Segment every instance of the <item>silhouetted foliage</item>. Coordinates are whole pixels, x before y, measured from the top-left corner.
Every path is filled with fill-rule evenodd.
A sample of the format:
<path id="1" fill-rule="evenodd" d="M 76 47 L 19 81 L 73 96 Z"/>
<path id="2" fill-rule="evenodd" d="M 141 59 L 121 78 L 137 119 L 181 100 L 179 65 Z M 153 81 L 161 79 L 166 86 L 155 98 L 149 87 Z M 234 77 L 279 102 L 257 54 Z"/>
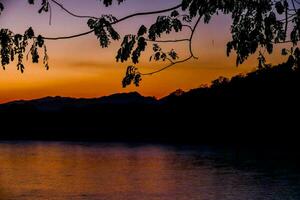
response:
<path id="1" fill-rule="evenodd" d="M 137 40 L 138 40 L 136 49 L 132 52 L 132 61 L 135 65 L 136 64 L 139 62 L 139 57 L 141 56 L 141 52 L 145 51 L 147 44 L 146 40 L 144 36 L 145 33 L 146 35 L 147 29 L 146 27 L 142 25 L 139 30 L 137 36 Z"/>
<path id="2" fill-rule="evenodd" d="M 4 7 L 2 3 L 0 1 L 0 16 L 1 14 L 1 13 L 4 9 Z"/>
<path id="3" fill-rule="evenodd" d="M 173 13 L 172 11 L 171 16 L 159 16 L 154 24 L 150 26 L 149 31 L 149 39 L 153 41 L 154 41 L 158 38 L 160 38 L 163 33 L 169 34 L 173 31 L 178 32 L 182 30 L 182 24 L 180 20 L 178 18 L 179 15 Z"/>
<path id="4" fill-rule="evenodd" d="M 105 6 L 109 6 L 112 5 L 113 1 L 114 0 L 103 0 L 103 2 Z M 117 0 L 118 4 L 119 4 L 125 1 L 126 0 Z M 101 2 L 102 0 L 99 1 Z"/>
<path id="5" fill-rule="evenodd" d="M 132 83 L 133 83 L 137 86 L 139 86 L 139 84 L 142 79 L 141 80 L 141 75 L 138 70 L 135 66 L 128 66 L 127 68 L 125 77 L 122 82 L 123 87 L 125 87 L 131 84 Z"/>
<path id="6" fill-rule="evenodd" d="M 110 43 L 110 39 L 115 40 L 119 40 L 120 38 L 120 36 L 115 30 L 112 26 L 111 23 L 115 22 L 117 19 L 111 15 L 103 15 L 102 17 L 96 20 L 94 19 L 89 19 L 87 23 L 90 28 L 91 29 L 92 29 L 99 40 L 100 44 L 102 48 L 108 47 Z"/>
<path id="7" fill-rule="evenodd" d="M 47 69 L 48 69 L 48 57 L 43 37 L 39 35 L 39 36 L 35 37 L 33 29 L 30 27 L 23 35 L 19 34 L 14 35 L 10 30 L 6 29 L 2 29 L 0 30 L 1 46 L 1 63 L 4 70 L 5 66 L 9 64 L 10 62 L 14 61 L 16 55 L 18 60 L 17 65 L 17 69 L 21 71 L 23 73 L 25 68 L 23 64 L 24 55 L 26 50 L 26 48 L 29 44 L 30 41 L 32 41 L 31 49 L 30 50 L 32 57 L 32 62 L 34 63 L 38 63 L 39 61 L 39 57 L 38 48 L 44 48 L 44 64 Z M 27 54 L 27 58 L 28 60 L 28 56 Z"/>
<path id="8" fill-rule="evenodd" d="M 139 30 L 137 35 L 126 35 L 123 40 L 121 47 L 118 51 L 116 58 L 117 62 L 120 61 L 122 62 L 127 61 L 130 56 L 131 56 L 132 60 L 133 63 L 136 64 L 139 62 L 139 57 L 141 56 L 141 52 L 145 51 L 147 44 L 146 40 L 144 36 L 147 31 L 147 29 L 145 26 L 141 26 Z M 135 46 L 135 44 L 137 44 L 135 50 L 133 50 Z"/>
<path id="9" fill-rule="evenodd" d="M 51 4 L 53 3 L 59 6 L 70 15 L 81 18 L 89 18 L 87 23 L 91 31 L 84 33 L 67 37 L 50 38 L 41 36 L 31 38 L 34 44 L 31 49 L 32 60 L 35 64 L 39 61 L 39 57 L 37 47 L 46 49 L 44 41 L 48 39 L 65 39 L 82 36 L 93 32 L 98 39 L 101 47 L 108 47 L 112 41 L 120 39 L 120 35 L 113 27 L 113 25 L 135 16 L 139 16 L 169 12 L 169 15 L 158 16 L 155 22 L 148 27 L 141 25 L 136 35 L 125 35 L 120 48 L 117 53 L 116 60 L 122 62 L 129 61 L 136 65 L 138 64 L 141 56 L 147 47 L 147 41 L 156 42 L 163 35 L 182 31 L 184 26 L 190 28 L 191 32 L 191 37 L 184 40 L 190 43 L 190 56 L 178 62 L 173 62 L 179 57 L 174 49 L 168 52 L 161 49 L 154 52 L 150 59 L 168 61 L 172 64 L 154 72 L 145 74 L 135 72 L 140 76 L 148 75 L 159 72 L 175 64 L 186 61 L 192 58 L 196 58 L 192 51 L 192 43 L 195 30 L 200 20 L 205 23 L 209 23 L 212 17 L 221 13 L 225 15 L 231 15 L 232 20 L 231 31 L 232 39 L 227 44 L 227 56 L 229 56 L 233 50 L 237 54 L 236 65 L 240 65 L 259 50 L 258 60 L 260 68 L 267 65 L 262 49 L 265 49 L 267 53 L 272 54 L 275 44 L 282 43 L 291 43 L 292 47 L 292 51 L 282 50 L 282 55 L 289 55 L 288 59 L 299 60 L 299 49 L 295 47 L 300 39 L 300 2 L 296 0 L 242 0 L 227 0 L 223 1 L 207 0 L 182 0 L 180 4 L 172 8 L 153 12 L 137 13 L 118 19 L 111 15 L 103 15 L 99 17 L 75 15 L 55 0 L 39 0 L 41 6 L 37 13 L 51 12 Z M 10 63 L 11 58 L 16 54 L 18 55 L 18 67 L 23 73 L 24 67 L 22 63 L 24 50 L 29 42 L 28 39 L 22 39 L 23 35 L 15 34 L 9 30 L 1 29 L 1 61 L 3 68 Z M 112 0 L 98 0 L 106 6 L 111 6 L 114 1 Z M 28 4 L 34 4 L 38 0 L 28 0 Z M 0 3 L 0 15 L 4 8 L 3 3 Z M 114 0 L 117 4 L 123 3 L 125 0 Z M 167 42 L 178 42 L 178 40 L 170 40 Z M 133 67 L 130 63 L 129 70 Z"/>
<path id="10" fill-rule="evenodd" d="M 175 60 L 179 58 L 177 53 L 176 53 L 174 49 L 173 49 L 168 52 L 163 52 L 162 48 L 158 45 L 157 44 L 153 44 L 153 49 L 154 53 L 150 58 L 150 62 L 153 58 L 156 61 L 165 61 L 167 59 L 171 60 L 172 63 L 173 61 L 174 60 Z"/>
<path id="11" fill-rule="evenodd" d="M 39 15 L 40 14 L 43 12 L 48 12 L 49 10 L 49 1 L 47 0 L 42 0 L 41 7 L 38 11 Z M 31 0 L 31 3 L 29 0 L 29 3 L 34 4 L 34 1 Z"/>
<path id="12" fill-rule="evenodd" d="M 42 4 L 41 10 L 40 8 L 39 12 L 42 11 L 46 11 L 47 13 L 49 5 L 49 0 L 40 0 L 42 1 L 41 6 Z M 98 1 L 103 2 L 104 5 L 107 6 L 108 6 L 112 5 L 113 1 L 113 0 L 100 0 Z M 34 4 L 36 0 L 28 0 L 29 5 L 30 4 Z M 116 0 L 118 3 L 119 4 L 125 1 L 126 0 Z"/>

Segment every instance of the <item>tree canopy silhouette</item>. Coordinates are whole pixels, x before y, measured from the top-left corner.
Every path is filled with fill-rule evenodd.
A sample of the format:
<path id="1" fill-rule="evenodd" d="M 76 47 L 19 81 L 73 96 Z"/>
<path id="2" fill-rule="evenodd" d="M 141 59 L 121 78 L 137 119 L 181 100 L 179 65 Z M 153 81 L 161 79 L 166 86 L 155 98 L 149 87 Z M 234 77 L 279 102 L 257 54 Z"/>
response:
<path id="1" fill-rule="evenodd" d="M 151 75 L 160 72 L 177 64 L 185 62 L 191 59 L 197 59 L 192 49 L 194 35 L 197 27 L 202 19 L 204 23 L 209 23 L 212 16 L 220 14 L 231 15 L 232 20 L 231 31 L 232 39 L 227 44 L 227 56 L 229 56 L 233 50 L 237 55 L 236 62 L 237 66 L 243 63 L 249 56 L 259 52 L 258 60 L 260 69 L 267 66 L 264 54 L 260 50 L 265 49 L 268 54 L 272 54 L 274 45 L 284 43 L 290 44 L 290 49 L 282 48 L 282 56 L 288 56 L 289 62 L 293 62 L 295 67 L 299 67 L 300 51 L 297 45 L 300 38 L 300 2 L 296 0 L 183 0 L 178 4 L 170 8 L 159 10 L 132 14 L 119 19 L 111 15 L 93 16 L 86 16 L 75 14 L 56 0 L 28 0 L 29 4 L 39 3 L 41 6 L 37 13 L 49 13 L 49 23 L 51 23 L 52 9 L 52 5 L 58 6 L 66 12 L 76 18 L 86 18 L 89 30 L 85 32 L 68 36 L 56 37 L 49 37 L 35 34 L 34 30 L 30 26 L 23 35 L 14 33 L 10 30 L 1 28 L 0 33 L 1 62 L 3 69 L 17 57 L 17 67 L 23 74 L 25 67 L 23 64 L 23 60 L 26 49 L 30 45 L 30 52 L 33 64 L 40 62 L 39 48 L 44 49 L 43 62 L 47 70 L 49 68 L 46 44 L 46 40 L 61 40 L 79 37 L 93 33 L 97 37 L 102 48 L 107 48 L 114 41 L 122 39 L 121 48 L 117 51 L 116 62 L 131 62 L 126 71 L 125 77 L 122 82 L 124 88 L 133 83 L 138 86 L 143 76 Z M 166 14 L 157 17 L 156 21 L 148 27 L 142 24 L 136 34 L 121 36 L 115 28 L 114 25 L 125 21 L 131 18 L 164 13 Z M 143 53 L 150 44 L 152 45 L 153 53 L 150 58 L 150 62 L 154 61 L 164 61 L 169 63 L 166 66 L 158 70 L 147 73 L 142 73 L 137 66 Z M 169 50 L 165 50 L 160 47 L 158 43 L 176 43 L 179 42 L 188 42 L 189 46 L 189 56 L 181 59 L 174 49 Z M 161 40 L 161 35 L 184 31 L 182 29 L 187 29 L 191 32 L 188 38 L 168 40 Z M 120 4 L 126 0 L 100 0 L 98 1 L 106 6 L 112 6 L 114 2 Z M 0 14 L 5 11 L 3 3 L 0 1 Z"/>

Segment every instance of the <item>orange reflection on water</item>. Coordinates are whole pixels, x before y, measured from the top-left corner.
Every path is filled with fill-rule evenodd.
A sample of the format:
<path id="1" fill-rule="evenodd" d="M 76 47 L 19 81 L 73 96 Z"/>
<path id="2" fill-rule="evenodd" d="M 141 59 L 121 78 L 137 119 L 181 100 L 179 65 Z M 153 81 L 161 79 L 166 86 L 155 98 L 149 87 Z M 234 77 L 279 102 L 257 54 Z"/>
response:
<path id="1" fill-rule="evenodd" d="M 265 168 L 257 165 L 258 172 L 238 169 L 232 164 L 223 162 L 221 158 L 229 157 L 237 154 L 220 153 L 216 151 L 202 150 L 181 150 L 164 146 L 146 145 L 132 147 L 120 144 L 119 145 L 61 143 L 6 143 L 0 142 L 0 200 L 106 200 L 210 200 L 273 199 L 300 198 L 300 185 L 295 183 L 300 178 L 299 174 L 283 170 L 271 173 L 273 175 L 262 173 Z M 246 160 L 247 165 L 256 162 Z M 269 178 L 277 174 L 278 178 Z"/>
<path id="2" fill-rule="evenodd" d="M 24 199 L 33 200 L 33 196 L 39 199 L 121 199 L 128 195 L 138 198 L 143 195 L 152 194 L 159 196 L 172 191 L 176 191 L 176 184 L 168 168 L 169 163 L 172 159 L 169 153 L 158 148 L 147 147 L 139 149 L 103 147 L 101 148 L 92 148 L 73 145 L 65 146 L 57 144 L 52 144 L 48 145 L 35 143 L 28 145 L 21 145 L 1 144 L 0 151 L 0 199 Z"/>

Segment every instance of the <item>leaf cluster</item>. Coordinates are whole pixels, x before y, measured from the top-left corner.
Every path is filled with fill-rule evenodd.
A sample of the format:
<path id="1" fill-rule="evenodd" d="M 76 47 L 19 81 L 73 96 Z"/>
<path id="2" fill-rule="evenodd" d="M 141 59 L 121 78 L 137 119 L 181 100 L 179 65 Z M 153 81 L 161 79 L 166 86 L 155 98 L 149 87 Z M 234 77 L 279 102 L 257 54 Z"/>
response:
<path id="1" fill-rule="evenodd" d="M 154 54 L 150 57 L 150 61 L 152 61 L 152 59 L 156 61 L 164 61 L 168 60 L 172 62 L 179 58 L 179 57 L 175 50 L 173 49 L 172 49 L 168 52 L 164 52 L 161 47 L 157 44 L 153 44 L 153 48 Z"/>
<path id="2" fill-rule="evenodd" d="M 164 33 L 169 34 L 173 31 L 177 32 L 182 31 L 182 27 L 183 27 L 181 20 L 178 18 L 179 14 L 177 11 L 173 11 L 170 16 L 158 16 L 156 22 L 152 25 L 150 26 L 149 30 L 149 34 L 148 36 L 150 40 L 154 41 L 158 38 Z"/>
<path id="3" fill-rule="evenodd" d="M 293 66 L 295 67 L 293 68 L 300 69 L 300 48 L 298 47 L 291 47 L 290 50 L 289 50 L 285 48 L 283 48 L 281 54 L 284 56 L 288 56 L 288 63 Z"/>
<path id="4" fill-rule="evenodd" d="M 120 48 L 118 51 L 116 58 L 117 62 L 122 61 L 120 62 L 124 62 L 126 61 L 131 57 L 132 62 L 135 64 L 139 63 L 139 59 L 141 55 L 142 52 L 145 51 L 147 44 L 145 36 L 146 32 L 147 34 L 147 29 L 143 24 L 139 29 L 137 35 L 126 35 L 124 38 Z"/>
<path id="5" fill-rule="evenodd" d="M 4 70 L 9 63 L 14 61 L 16 56 L 17 58 L 17 69 L 21 71 L 21 73 L 23 73 L 25 69 L 25 67 L 23 63 L 24 55 L 26 52 L 26 48 L 29 44 L 30 41 L 32 41 L 32 45 L 30 49 L 31 56 L 33 64 L 34 63 L 38 63 L 39 61 L 40 56 L 38 50 L 38 48 L 44 48 L 44 64 L 47 70 L 49 68 L 48 63 L 48 57 L 43 37 L 40 35 L 36 37 L 33 30 L 30 26 L 29 30 L 28 28 L 23 35 L 19 34 L 15 34 L 11 31 L 7 29 L 1 29 L 0 32 L 0 45 L 1 49 L 0 53 L 1 59 L 1 64 Z M 27 57 L 28 59 L 28 55 L 27 53 Z"/>
<path id="6" fill-rule="evenodd" d="M 0 2 L 0 16 L 1 14 L 4 9 L 4 5 Z"/>
<path id="7" fill-rule="evenodd" d="M 220 13 L 227 14 L 231 14 L 233 22 L 231 28 L 232 40 L 227 45 L 227 55 L 229 56 L 233 49 L 237 54 L 236 64 L 238 65 L 243 63 L 248 57 L 256 52 L 259 47 L 265 48 L 271 54 L 273 51 L 273 47 L 274 43 L 286 42 L 285 41 L 287 37 L 285 24 L 284 20 L 279 20 L 277 17 L 289 11 L 289 2 L 286 0 L 273 1 L 269 0 L 242 0 L 244 1 L 236 0 L 200 0 L 202 1 L 194 0 L 182 0 L 182 9 L 188 12 L 191 18 L 198 16 L 203 18 L 205 23 L 209 23 L 212 16 Z M 297 15 L 292 20 L 294 27 L 290 37 L 295 46 L 300 38 L 299 29 L 300 26 L 299 9 Z"/>
<path id="8" fill-rule="evenodd" d="M 142 79 L 141 80 L 141 75 L 137 68 L 134 66 L 128 66 L 126 72 L 125 77 L 123 79 L 122 84 L 124 88 L 133 83 L 134 85 L 138 87 L 140 82 Z"/>
<path id="9" fill-rule="evenodd" d="M 113 1 L 114 0 L 103 0 L 103 4 L 107 7 L 112 5 Z M 126 0 L 117 0 L 118 4 L 120 4 L 124 2 Z M 99 1 L 102 2 L 102 0 Z"/>
<path id="10" fill-rule="evenodd" d="M 89 19 L 87 23 L 90 29 L 94 31 L 94 33 L 97 37 L 99 41 L 102 48 L 104 48 L 108 47 L 111 42 L 111 40 L 119 40 L 120 38 L 120 36 L 116 30 L 112 27 L 111 23 L 117 20 L 116 18 L 111 15 L 103 15 L 101 18 L 97 19 Z"/>
<path id="11" fill-rule="evenodd" d="M 296 14 L 294 18 L 293 17 L 292 21 L 294 24 L 293 30 L 291 32 L 291 40 L 296 47 L 297 43 L 300 39 L 300 9 L 298 9 Z"/>
<path id="12" fill-rule="evenodd" d="M 50 5 L 49 0 L 41 0 L 41 6 L 39 10 L 38 11 L 39 15 L 40 14 L 43 12 L 47 12 L 49 11 Z M 28 3 L 32 5 L 35 4 L 35 0 L 28 0 Z"/>

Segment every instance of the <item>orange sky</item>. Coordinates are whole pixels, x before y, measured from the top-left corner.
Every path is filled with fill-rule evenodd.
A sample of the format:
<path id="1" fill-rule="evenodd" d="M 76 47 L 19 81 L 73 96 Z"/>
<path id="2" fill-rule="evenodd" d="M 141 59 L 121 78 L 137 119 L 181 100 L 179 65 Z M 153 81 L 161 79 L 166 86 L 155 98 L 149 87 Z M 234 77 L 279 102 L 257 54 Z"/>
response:
<path id="1" fill-rule="evenodd" d="M 231 76 L 253 70 L 257 62 L 255 56 L 251 57 L 247 62 L 237 68 L 235 64 L 235 58 L 234 53 L 230 58 L 226 58 L 226 43 L 230 38 L 230 19 L 224 15 L 213 18 L 210 24 L 199 24 L 193 43 L 193 50 L 200 60 L 192 60 L 152 76 L 144 77 L 140 87 L 131 86 L 125 89 L 122 88 L 121 81 L 124 75 L 126 67 L 132 63 L 115 63 L 115 56 L 119 46 L 119 42 L 114 43 L 107 49 L 102 49 L 94 35 L 63 41 L 46 41 L 50 60 L 50 70 L 46 71 L 42 65 L 26 62 L 26 69 L 24 75 L 16 70 L 16 63 L 10 64 L 5 71 L 0 70 L 0 103 L 20 99 L 29 99 L 47 96 L 95 97 L 121 92 L 137 91 L 144 95 L 162 97 L 179 88 L 186 90 L 205 84 L 220 76 Z M 0 27 L 23 33 L 29 26 L 33 27 L 36 33 L 46 36 L 62 36 L 87 31 L 86 19 L 79 19 L 69 16 L 53 4 L 53 14 L 52 25 L 49 27 L 49 14 L 37 14 L 38 6 L 28 6 L 27 1 L 11 0 L 4 2 L 6 9 L 0 18 Z M 117 17 L 122 17 L 132 13 L 171 7 L 178 4 L 181 0 L 167 0 L 163 2 L 159 0 L 144 1 L 138 0 L 128 0 L 123 5 L 106 8 L 96 0 L 60 0 L 66 7 L 79 14 L 86 14 L 98 16 L 102 14 L 111 13 Z M 136 33 L 141 23 L 148 25 L 155 21 L 156 16 L 150 16 L 139 18 L 133 18 L 114 27 L 123 35 L 131 33 Z M 150 72 L 164 65 L 164 63 L 147 62 L 152 48 L 143 55 L 142 62 L 138 65 L 141 72 Z M 188 54 L 187 43 L 163 46 L 168 50 L 174 47 L 182 59 Z M 269 57 L 269 62 L 276 63 L 281 61 L 282 57 L 276 57 L 280 48 L 276 48 L 275 54 Z M 188 36 L 187 31 L 177 35 L 166 36 L 184 38 Z"/>

